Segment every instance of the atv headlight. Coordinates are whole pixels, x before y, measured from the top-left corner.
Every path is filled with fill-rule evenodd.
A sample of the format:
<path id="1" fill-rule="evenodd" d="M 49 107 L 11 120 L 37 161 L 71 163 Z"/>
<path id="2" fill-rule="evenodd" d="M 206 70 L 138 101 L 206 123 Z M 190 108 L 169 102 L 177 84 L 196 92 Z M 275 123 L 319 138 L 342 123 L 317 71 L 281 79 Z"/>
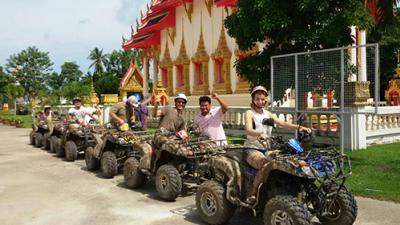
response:
<path id="1" fill-rule="evenodd" d="M 312 168 L 308 166 L 305 166 L 301 167 L 302 172 L 308 176 L 313 177 L 315 177 L 314 173 L 312 172 Z"/>

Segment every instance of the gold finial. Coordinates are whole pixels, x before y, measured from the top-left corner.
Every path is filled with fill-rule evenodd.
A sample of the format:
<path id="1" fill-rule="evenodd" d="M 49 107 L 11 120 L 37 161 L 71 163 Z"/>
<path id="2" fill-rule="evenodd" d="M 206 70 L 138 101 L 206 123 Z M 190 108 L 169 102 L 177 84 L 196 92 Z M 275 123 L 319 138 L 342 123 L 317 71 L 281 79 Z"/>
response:
<path id="1" fill-rule="evenodd" d="M 397 52 L 397 68 L 395 69 L 396 73 L 394 76 L 394 78 L 400 78 L 400 49 L 398 49 Z"/>

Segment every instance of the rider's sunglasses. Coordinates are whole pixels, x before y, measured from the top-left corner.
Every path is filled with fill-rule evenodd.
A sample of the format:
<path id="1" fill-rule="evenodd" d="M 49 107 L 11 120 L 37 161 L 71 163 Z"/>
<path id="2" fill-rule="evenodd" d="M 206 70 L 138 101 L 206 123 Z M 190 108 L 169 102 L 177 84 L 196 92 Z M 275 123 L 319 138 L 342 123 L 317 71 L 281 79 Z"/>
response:
<path id="1" fill-rule="evenodd" d="M 178 104 L 186 104 L 186 102 L 184 101 L 179 101 L 179 100 L 175 102 Z"/>

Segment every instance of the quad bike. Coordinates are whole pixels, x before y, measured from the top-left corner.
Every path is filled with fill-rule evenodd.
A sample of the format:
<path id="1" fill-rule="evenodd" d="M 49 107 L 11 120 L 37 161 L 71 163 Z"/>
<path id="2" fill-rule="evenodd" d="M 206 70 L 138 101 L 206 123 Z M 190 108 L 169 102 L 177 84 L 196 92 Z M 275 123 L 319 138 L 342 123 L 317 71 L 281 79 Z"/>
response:
<path id="1" fill-rule="evenodd" d="M 118 169 L 122 167 L 126 159 L 135 154 L 135 152 L 139 151 L 140 145 L 145 142 L 151 138 L 151 136 L 147 135 L 147 132 L 141 131 L 121 131 L 114 129 L 105 133 L 99 138 L 96 146 L 88 148 L 85 153 L 85 157 L 86 165 L 88 170 L 96 170 L 101 168 L 102 174 L 105 178 L 112 178 L 118 173 Z"/>
<path id="2" fill-rule="evenodd" d="M 55 121 L 52 130 L 52 132 L 50 132 L 49 143 L 50 141 L 50 147 L 49 152 L 52 153 L 56 153 L 56 155 L 60 157 L 64 156 L 65 153 L 61 145 L 63 135 L 65 134 L 69 126 L 62 121 Z"/>
<path id="3" fill-rule="evenodd" d="M 67 161 L 72 161 L 76 160 L 79 154 L 84 153 L 89 150 L 90 151 L 95 147 L 100 139 L 102 134 L 108 130 L 99 124 L 91 123 L 86 126 L 84 126 L 77 124 L 72 124 L 68 125 L 68 128 L 62 137 L 61 142 L 61 148 L 56 148 L 56 150 L 59 150 L 58 156 L 65 156 Z"/>
<path id="4" fill-rule="evenodd" d="M 255 201 L 250 203 L 247 201 L 254 184 L 254 178 L 258 172 L 245 161 L 245 147 L 228 149 L 225 155 L 212 158 L 209 163 L 212 179 L 201 184 L 196 192 L 196 206 L 201 218 L 210 225 L 225 224 L 231 217 L 237 207 L 248 208 L 255 213 L 263 211 L 263 220 L 265 225 L 289 224 L 300 225 L 310 225 L 312 217 L 316 216 L 322 224 L 332 225 L 336 224 L 345 225 L 353 224 L 357 215 L 357 204 L 353 195 L 344 185 L 346 180 L 351 174 L 351 164 L 348 157 L 337 152 L 334 148 L 319 149 L 315 148 L 308 151 L 300 151 L 293 148 L 294 140 L 284 141 L 280 138 L 272 138 L 270 146 L 281 151 L 273 155 L 269 161 L 260 171 L 262 178 L 261 184 L 256 187 L 258 191 L 255 196 Z M 269 149 L 255 149 L 264 152 Z M 265 140 L 260 140 L 265 145 Z M 302 137 L 308 136 L 302 133 Z"/>
<path id="5" fill-rule="evenodd" d="M 180 146 L 181 149 L 186 149 L 187 154 L 174 154 L 164 149 L 158 149 L 152 144 L 151 169 L 147 170 L 140 168 L 141 160 L 141 156 L 137 154 L 127 159 L 124 165 L 124 178 L 128 187 L 133 188 L 138 188 L 144 185 L 149 178 L 154 177 L 156 189 L 159 195 L 163 200 L 170 201 L 175 200 L 182 191 L 182 187 L 184 182 L 194 181 L 195 183 L 199 184 L 209 177 L 208 162 L 209 159 L 216 155 L 224 153 L 224 147 L 217 146 L 216 142 L 212 141 L 205 137 L 196 137 L 198 138 L 189 137 L 186 141 L 174 133 L 170 132 L 170 136 L 175 136 L 174 143 Z"/>
<path id="6" fill-rule="evenodd" d="M 35 146 L 39 148 L 43 146 L 45 149 L 48 148 L 48 144 L 47 140 L 48 138 L 48 134 L 50 130 L 50 127 L 46 121 L 42 120 L 32 125 L 32 131 L 31 131 L 29 136 L 30 140 L 30 144 Z"/>

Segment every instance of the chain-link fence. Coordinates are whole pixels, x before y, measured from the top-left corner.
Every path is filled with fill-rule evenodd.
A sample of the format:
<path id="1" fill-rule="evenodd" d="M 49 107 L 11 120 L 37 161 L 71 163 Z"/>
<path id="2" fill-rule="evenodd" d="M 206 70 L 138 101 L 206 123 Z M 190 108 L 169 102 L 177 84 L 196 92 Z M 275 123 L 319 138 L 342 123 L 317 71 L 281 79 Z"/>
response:
<path id="1" fill-rule="evenodd" d="M 282 55 L 271 57 L 271 78 L 272 82 L 271 89 L 272 110 L 282 107 L 293 107 L 297 113 L 305 112 L 328 112 L 335 113 L 340 112 L 342 113 L 355 112 L 347 108 L 370 105 L 378 106 L 379 98 L 379 79 L 378 75 L 379 69 L 379 48 L 377 44 L 370 44 L 370 45 L 347 47 Z"/>

